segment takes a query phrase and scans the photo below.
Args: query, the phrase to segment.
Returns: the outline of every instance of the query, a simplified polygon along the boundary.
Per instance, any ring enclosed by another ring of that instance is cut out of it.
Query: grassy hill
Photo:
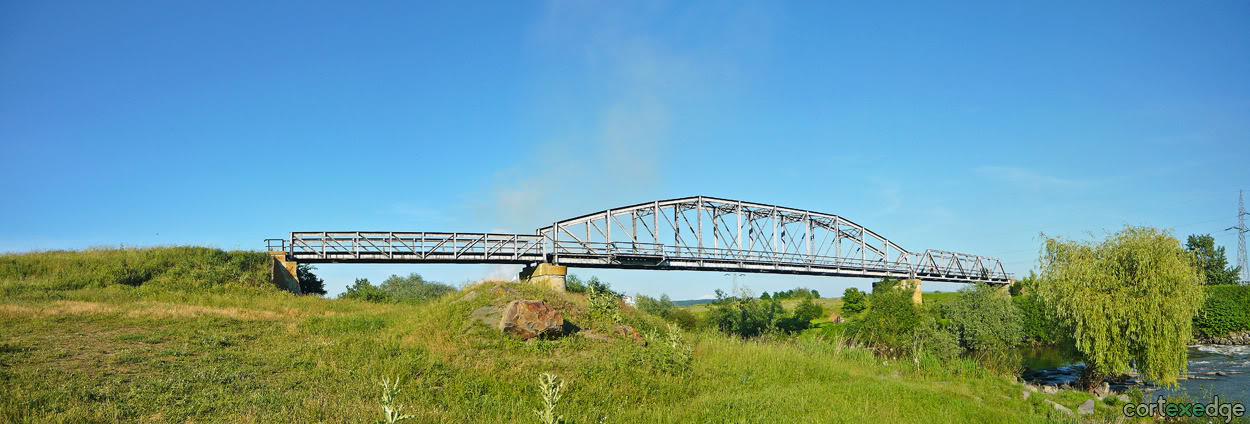
[[[873,356],[868,350],[823,342],[817,338],[767,338],[745,341],[709,331],[687,333],[680,339],[694,350],[689,371],[672,373],[657,364],[656,341],[645,347],[621,336],[602,341],[579,336],[525,342],[492,329],[469,317],[475,309],[516,299],[542,299],[564,312],[566,320],[587,329],[606,330],[591,316],[585,295],[549,291],[522,283],[479,283],[424,304],[382,304],[291,295],[256,279],[268,270],[261,254],[189,248],[0,255],[0,422],[368,422],[381,417],[380,382],[383,377],[402,378],[397,402],[419,422],[538,422],[533,410],[540,406],[538,376],[549,371],[566,383],[555,411],[569,422],[1045,422],[1048,410],[1039,392],[1022,401],[1019,383],[975,369],[927,368]],[[622,320],[645,332],[664,325],[655,317],[624,307]],[[1074,409],[1085,398],[1068,393],[1049,397]]]

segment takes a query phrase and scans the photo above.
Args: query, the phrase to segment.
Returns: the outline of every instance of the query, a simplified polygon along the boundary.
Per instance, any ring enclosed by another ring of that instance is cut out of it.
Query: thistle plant
[[[561,392],[564,387],[564,381],[559,381],[556,375],[549,373],[542,373],[539,378],[539,387],[543,402],[542,409],[533,410],[543,424],[554,424],[563,422],[563,417],[555,414],[555,409],[561,397]]]
[[[384,413],[384,417],[381,422],[392,424],[407,420],[414,416],[402,413],[403,406],[394,404],[395,398],[399,392],[400,378],[397,376],[393,382],[384,377],[381,383],[383,388],[381,401]]]

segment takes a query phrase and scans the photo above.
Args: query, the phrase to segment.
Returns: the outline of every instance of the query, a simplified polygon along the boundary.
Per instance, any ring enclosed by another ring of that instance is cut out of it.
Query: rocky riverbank
[[[1244,331],[1231,333],[1223,337],[1209,338],[1197,337],[1195,340],[1195,344],[1207,345],[1222,345],[1226,346],[1245,345],[1250,345],[1250,331]]]

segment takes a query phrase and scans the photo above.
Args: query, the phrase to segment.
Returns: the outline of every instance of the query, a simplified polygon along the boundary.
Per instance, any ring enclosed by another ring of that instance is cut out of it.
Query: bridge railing
[[[297,260],[311,262],[343,262],[379,260],[436,262],[441,261],[474,261],[512,263],[540,262],[545,260],[541,236],[532,235],[475,233],[386,232],[292,232],[287,247],[288,253]]]
[[[866,271],[898,276],[958,280],[995,281],[1005,281],[1012,278],[1002,268],[997,259],[940,251],[927,251],[923,253],[909,253],[893,260],[854,258],[775,252],[764,250],[746,250],[721,248],[672,246],[654,243],[558,241],[547,240],[556,258],[578,257],[587,260],[596,260],[608,265],[625,257],[629,259],[651,259],[656,266],[677,261],[694,261],[710,264],[746,264],[809,268],[816,270],[849,270]]]

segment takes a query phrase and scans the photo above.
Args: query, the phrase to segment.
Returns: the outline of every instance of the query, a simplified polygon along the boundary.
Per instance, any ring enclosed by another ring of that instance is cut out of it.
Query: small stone
[[[466,294],[460,298],[451,303],[467,302],[472,300],[478,296],[478,291],[471,291]]]
[[[1050,400],[1045,400],[1048,404],[1052,405],[1053,408],[1066,414],[1071,416],[1074,413],[1070,409],[1060,404]]]
[[[1036,386],[1029,384],[1025,384],[1025,387],[1028,391],[1033,392],[1037,392],[1038,390],[1037,386]]]
[[[1108,382],[1103,382],[1095,387],[1093,391],[1094,394],[1101,399],[1106,396],[1110,393],[1110,386]]]
[[[614,330],[616,334],[620,335],[629,339],[632,339],[636,344],[645,345],[646,343],[641,334],[635,329],[627,325],[617,325]]]
[[[1054,394],[1058,393],[1059,389],[1055,386],[1051,385],[1046,385],[1044,386],[1043,387],[1043,391],[1047,394]]]
[[[1124,394],[1121,394],[1116,397],[1120,402],[1124,403],[1128,403],[1132,400],[1128,396]]]
[[[1032,392],[1029,390],[1025,389],[1021,391],[1021,398],[1025,400],[1027,400],[1030,396]]]
[[[1094,410],[1095,406],[1095,401],[1091,399],[1084,402],[1078,407],[1078,414],[1085,415],[1092,414]]]
[[[1229,374],[1229,373],[1221,371],[1219,371],[1215,373],[1217,374],[1215,375],[1220,376],[1228,376]]]

